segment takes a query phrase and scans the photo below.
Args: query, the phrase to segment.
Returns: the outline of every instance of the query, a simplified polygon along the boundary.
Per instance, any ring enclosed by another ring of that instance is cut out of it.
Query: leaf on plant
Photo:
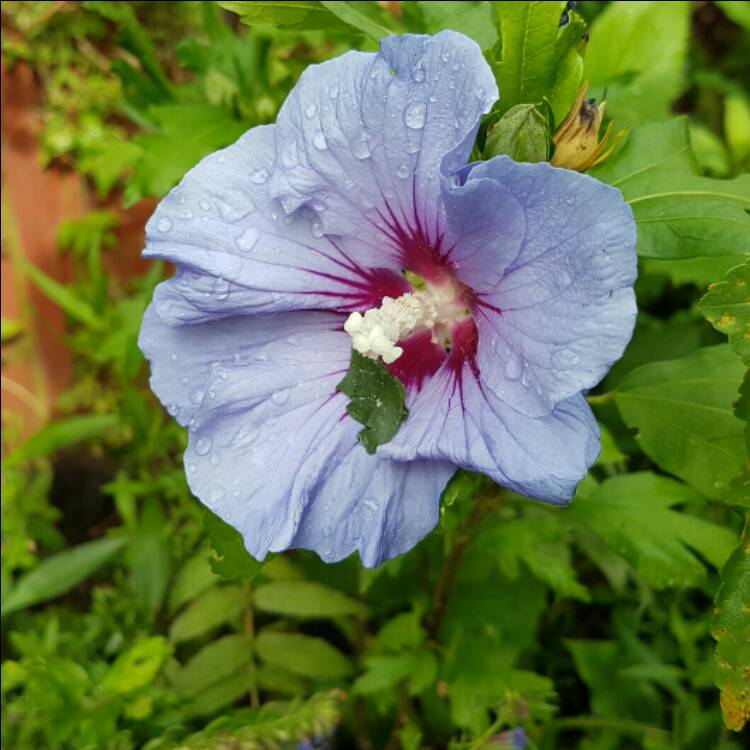
[[[750,261],[732,269],[727,273],[725,280],[711,285],[708,292],[700,299],[699,308],[706,319],[719,331],[727,335],[731,347],[743,360],[744,364],[750,364]]]
[[[615,401],[626,425],[638,430],[636,439],[646,454],[663,469],[679,477],[708,497],[720,497],[747,457],[743,436],[744,424],[733,414],[732,404],[736,397],[737,384],[742,376],[744,368],[727,344],[700,349],[681,359],[645,364],[629,373],[617,386]]]
[[[520,2],[504,1],[493,3],[497,17],[499,57],[491,61],[501,93],[499,112],[504,113],[516,104],[539,104],[545,97],[550,102],[555,120],[558,124],[568,112],[580,86],[583,67],[579,46],[585,30],[585,22],[575,13],[570,14],[568,24],[560,28],[561,17],[567,2]]]
[[[549,128],[546,119],[534,104],[519,104],[507,111],[498,122],[494,124],[489,132],[483,155],[487,159],[500,155],[506,155],[519,162],[540,162],[548,160],[549,144]]]
[[[433,35],[444,29],[449,29],[462,33],[476,41],[482,49],[489,49],[497,40],[497,32],[493,23],[492,7],[490,2],[478,2],[470,0],[422,0],[417,4],[421,10],[426,32]]]
[[[120,655],[104,676],[102,683],[102,688],[110,692],[121,694],[128,694],[148,686],[153,683],[167,658],[172,654],[173,648],[163,636],[152,636],[140,640],[136,644]]]
[[[55,598],[65,593],[94,573],[97,569],[110,560],[124,548],[128,541],[126,536],[100,539],[67,549],[46,559],[19,579],[2,598],[1,612],[4,617],[14,612]]]
[[[637,125],[645,121],[667,119],[672,103],[681,93],[686,85],[685,69],[690,29],[691,3],[683,1],[661,2],[653,0],[649,2],[610,2],[592,23],[589,43],[585,54],[584,77],[595,87],[607,88],[608,112],[619,125]]]
[[[254,0],[252,1],[223,1],[218,3],[219,6],[238,15],[243,24],[261,26],[271,26],[276,28],[300,31],[310,30],[342,31],[351,29],[351,25],[332,12],[325,4],[316,0]]]
[[[257,653],[267,664],[282,667],[292,673],[312,678],[341,678],[350,675],[353,670],[351,663],[345,656],[328,642],[320,638],[294,633],[288,633],[265,630],[258,635],[256,642]]]
[[[340,592],[318,583],[306,581],[278,581],[258,586],[254,592],[254,603],[259,610],[287,616],[306,618],[332,618],[359,614],[363,609],[360,603]]]
[[[407,413],[405,406],[405,390],[403,384],[389,373],[382,362],[373,360],[352,349],[352,355],[350,367],[344,379],[337,385],[337,389],[349,396],[351,400],[347,409],[352,418],[364,425],[364,429],[359,433],[359,438],[368,453],[373,454],[379,445],[386,443],[394,437]]]
[[[565,518],[598,535],[613,549],[629,561],[647,583],[655,588],[692,586],[705,575],[704,566],[692,550],[717,568],[725,562],[734,544],[734,536],[730,530],[682,511],[674,510],[673,506],[691,502],[700,502],[700,496],[685,485],[675,480],[648,472],[641,472],[608,478],[592,493],[579,495],[565,512]]]
[[[721,691],[721,706],[727,728],[740,732],[750,717],[750,517],[748,515],[740,543],[722,569],[720,587],[717,593],[711,631],[717,642],[715,654],[716,673],[715,680]]]
[[[239,634],[232,634],[209,642],[200,650],[181,668],[170,675],[170,679],[178,691],[183,695],[194,696],[206,691],[206,689],[242,671],[247,678],[246,672],[250,659],[250,649],[246,638]]]
[[[633,211],[638,227],[638,251],[641,256],[666,259],[684,259],[698,256],[749,255],[750,249],[750,175],[743,175],[732,180],[716,180],[697,175],[690,147],[687,118],[681,117],[667,122],[644,125],[633,130],[623,147],[590,173],[596,178],[620,189]]]
[[[211,568],[215,574],[228,581],[241,580],[253,580],[260,572],[263,566],[263,562],[256,560],[246,550],[241,534],[214,514],[206,510],[204,518],[204,522],[209,535],[212,549],[209,557]]]
[[[169,638],[174,643],[180,643],[209,633],[222,625],[236,620],[244,610],[247,600],[245,593],[241,587],[228,585],[211,588],[193,601],[174,619],[169,630]]]

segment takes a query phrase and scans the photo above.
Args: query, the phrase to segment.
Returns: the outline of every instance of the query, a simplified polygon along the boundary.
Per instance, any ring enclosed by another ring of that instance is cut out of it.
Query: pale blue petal
[[[273,176],[272,188],[289,212],[304,204],[316,211],[326,231],[347,237],[359,237],[377,247],[388,247],[396,259],[401,257],[404,245],[399,233],[437,238],[442,217],[438,210],[440,166],[444,159],[449,169],[463,165],[468,159],[482,114],[487,112],[497,97],[497,86],[477,44],[460,34],[446,30],[433,37],[407,35],[383,39],[379,55],[354,52],[307,69],[281,109],[277,124],[277,168]]]
[[[274,125],[254,128],[230,147],[205,157],[160,204],[147,224],[144,257],[165,259],[178,265],[178,273],[174,283],[160,289],[162,318],[177,324],[235,315],[299,309],[343,309],[358,307],[371,286],[369,269],[391,267],[398,270],[385,251],[369,248],[365,259],[357,242],[349,242],[346,249],[339,249],[334,238],[324,238],[320,222],[309,209],[288,217],[277,201],[269,196],[269,186],[274,167],[275,140]]]
[[[358,551],[365,565],[372,566],[411,548],[437,524],[439,497],[454,468],[442,462],[417,461],[405,464],[367,454],[357,437],[362,427],[346,413],[348,398],[335,390],[348,369],[351,351],[349,336],[341,331],[341,316],[324,312],[290,312],[267,317],[233,317],[197,325],[167,326],[152,304],[145,316],[139,344],[152,365],[151,387],[171,414],[191,431],[184,465],[191,491],[214,512],[241,532],[250,553],[261,560],[269,552],[298,546],[314,550],[327,560],[340,560]]]
[[[464,363],[457,376],[455,369],[447,362],[418,393],[412,391],[409,403],[409,415],[394,439],[377,450],[379,455],[405,461],[420,459],[439,459],[487,475],[497,482],[522,494],[556,504],[565,504],[573,498],[576,486],[596,459],[600,449],[597,423],[583,395],[578,394],[558,404],[552,413],[542,417],[532,418],[514,409],[484,386],[482,376],[477,377],[469,363]]]
[[[464,186],[446,186],[455,216],[460,216],[460,203],[465,200],[465,211],[480,227],[483,208],[487,225],[495,227],[497,203],[481,191],[476,195],[468,188],[477,179],[485,191],[492,180],[499,184],[503,198],[507,190],[523,208],[525,232],[522,243],[516,243],[519,223],[516,217],[505,232],[499,226],[496,240],[487,242],[483,251],[488,282],[479,288],[474,313],[479,332],[477,361],[485,384],[500,398],[517,410],[533,417],[548,414],[558,403],[597,384],[623,352],[632,335],[637,310],[633,288],[636,275],[636,228],[632,213],[619,190],[578,173],[541,164],[516,163],[504,156],[471,167]],[[465,281],[481,284],[473,271]],[[463,273],[460,265],[456,272],[460,279]]]

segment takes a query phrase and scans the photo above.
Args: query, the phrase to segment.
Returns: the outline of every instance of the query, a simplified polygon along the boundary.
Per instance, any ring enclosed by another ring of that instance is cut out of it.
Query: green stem
[[[615,391],[610,391],[603,394],[590,395],[586,397],[588,402],[591,406],[598,406],[607,404],[614,401],[615,397]]]
[[[548,726],[555,730],[566,729],[607,729],[626,734],[642,734],[668,737],[670,733],[664,729],[637,721],[588,717],[568,717],[551,721]]]
[[[246,580],[243,584],[246,596],[246,600],[244,612],[244,629],[245,637],[248,643],[249,653],[248,671],[250,704],[252,708],[259,708],[260,704],[257,682],[257,670],[255,660],[255,643],[254,620],[252,590],[250,583]]]

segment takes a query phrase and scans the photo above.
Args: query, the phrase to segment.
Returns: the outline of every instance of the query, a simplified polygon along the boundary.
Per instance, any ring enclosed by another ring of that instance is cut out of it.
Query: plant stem
[[[252,708],[259,708],[260,704],[259,695],[257,684],[257,672],[255,660],[255,645],[254,620],[252,590],[250,582],[244,580],[243,585],[246,596],[246,601],[244,611],[244,631],[245,637],[248,643],[249,653],[248,669],[249,685],[249,692],[250,704]]]
[[[354,705],[354,734],[357,746],[362,750],[373,750],[372,740],[367,732],[367,706],[364,697],[360,695],[355,698]],[[366,646],[367,632],[367,624],[365,608],[361,607],[356,616],[355,646],[357,657],[357,665],[359,669],[363,669],[363,659]],[[362,602],[361,587],[361,568],[358,568],[357,574],[358,578],[357,585],[358,597]]]
[[[571,728],[584,729],[608,729],[628,734],[643,734],[668,737],[670,732],[652,725],[630,720],[610,719],[580,716],[563,718],[551,721],[548,726],[555,730]]]
[[[587,396],[588,403],[592,406],[599,406],[607,404],[615,400],[615,391],[609,391],[602,394],[591,395]]]

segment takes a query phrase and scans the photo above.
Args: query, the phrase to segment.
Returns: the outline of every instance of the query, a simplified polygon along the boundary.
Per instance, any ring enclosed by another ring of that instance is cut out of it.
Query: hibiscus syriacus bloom
[[[286,100],[275,125],[253,128],[231,147],[203,159],[161,203],[148,223],[145,256],[174,262],[177,273],[158,287],[144,318],[140,343],[152,366],[152,388],[190,435],[184,463],[191,490],[213,511],[241,532],[250,553],[257,558],[288,548],[312,548],[326,561],[340,560],[357,550],[368,567],[410,549],[438,523],[440,494],[457,467],[476,470],[521,493],[553,503],[567,503],[599,451],[599,431],[583,394],[603,377],[629,341],[634,321],[635,224],[619,191],[586,176],[545,164],[521,164],[504,157],[467,165],[480,120],[499,96],[494,78],[475,42],[448,30],[433,37],[405,36],[383,39],[380,54],[352,52],[307,70]],[[362,426],[347,414],[348,397],[336,389],[349,368],[353,347],[367,356],[381,358],[406,387],[408,414],[394,438],[369,455],[357,438]]]

